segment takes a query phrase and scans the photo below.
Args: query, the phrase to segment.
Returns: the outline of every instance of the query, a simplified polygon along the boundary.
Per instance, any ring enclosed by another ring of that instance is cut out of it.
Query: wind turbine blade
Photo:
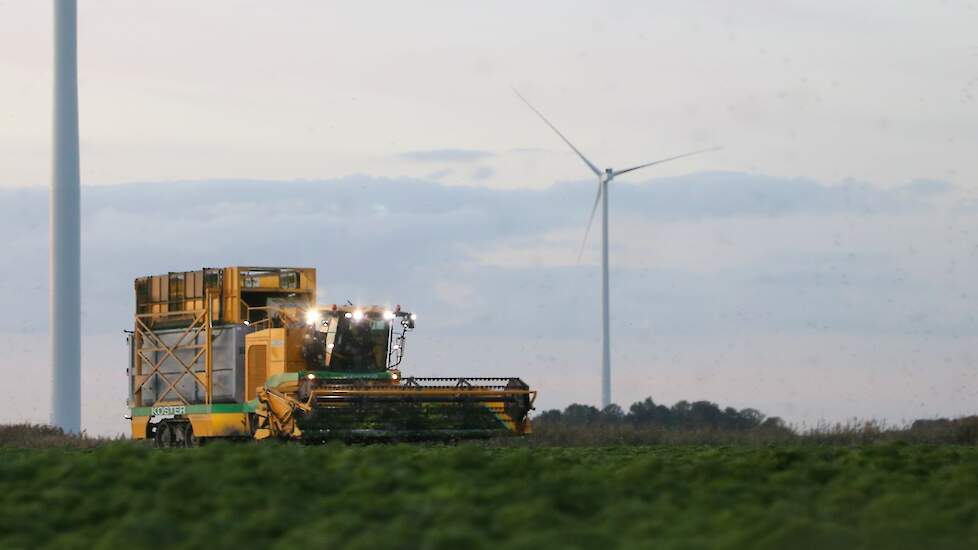
[[[601,171],[578,150],[553,124],[539,111],[525,98],[514,88],[513,90],[520,99],[544,121],[549,127],[555,131],[558,135],[588,166],[593,171],[595,175],[601,176]]]
[[[694,155],[720,150],[720,147],[712,147],[712,148],[695,151],[663,159],[613,172],[613,177],[615,177],[630,172],[643,168]]]
[[[600,203],[603,187],[603,181],[599,181],[598,189],[584,236],[577,259],[578,263],[580,262],[589,234],[590,229],[593,223],[599,203]]]

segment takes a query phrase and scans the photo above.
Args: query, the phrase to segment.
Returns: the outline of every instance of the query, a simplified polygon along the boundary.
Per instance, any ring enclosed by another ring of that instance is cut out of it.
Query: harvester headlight
[[[311,310],[306,313],[306,320],[307,324],[313,325],[317,323],[321,318],[321,313],[316,310]]]
[[[309,380],[315,380],[316,376],[314,373],[308,373],[305,377]]]
[[[383,319],[388,321],[393,319],[395,315],[392,311],[386,310],[383,313]]]
[[[413,313],[410,316],[411,321],[416,321],[417,319],[417,315]]]
[[[391,377],[392,381],[397,381],[400,377],[399,373],[396,371],[392,371],[391,373]]]
[[[353,317],[353,314],[349,312],[346,312],[344,316],[346,317],[344,318],[348,318],[348,319]]]
[[[353,321],[358,322],[363,319],[364,315],[363,311],[359,310],[357,310],[353,312]]]

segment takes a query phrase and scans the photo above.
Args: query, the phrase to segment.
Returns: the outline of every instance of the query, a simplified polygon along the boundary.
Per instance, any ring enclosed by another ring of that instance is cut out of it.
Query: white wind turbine
[[[603,171],[589,160],[539,111],[514,88],[517,96],[549,126],[580,158],[598,178],[598,187],[597,192],[578,257],[580,259],[599,204],[602,209],[602,374],[602,410],[611,404],[610,339],[609,270],[608,237],[608,217],[607,186],[616,176],[673,160],[720,149],[716,147],[694,151],[619,170],[607,168]]]

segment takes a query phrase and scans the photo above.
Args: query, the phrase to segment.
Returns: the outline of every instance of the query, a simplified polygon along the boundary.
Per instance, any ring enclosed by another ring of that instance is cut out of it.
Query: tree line
[[[738,410],[732,407],[721,408],[715,403],[707,401],[679,401],[670,407],[656,403],[649,397],[632,404],[627,412],[614,403],[603,409],[588,405],[573,403],[563,410],[553,409],[542,412],[534,418],[534,424],[539,427],[570,428],[629,425],[636,427],[653,427],[689,430],[744,431],[760,428],[785,429],[785,424],[780,417],[768,417],[756,409],[748,408]]]

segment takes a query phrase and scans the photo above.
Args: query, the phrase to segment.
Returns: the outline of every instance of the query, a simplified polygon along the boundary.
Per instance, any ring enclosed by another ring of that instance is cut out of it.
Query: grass
[[[39,448],[0,445],[0,548],[300,547],[389,548],[609,548],[978,548],[978,446],[884,441],[854,445],[820,442],[735,443],[573,447],[541,445],[431,445],[313,446],[270,444],[216,444],[197,449],[154,450],[146,446],[116,441],[101,444]]]

